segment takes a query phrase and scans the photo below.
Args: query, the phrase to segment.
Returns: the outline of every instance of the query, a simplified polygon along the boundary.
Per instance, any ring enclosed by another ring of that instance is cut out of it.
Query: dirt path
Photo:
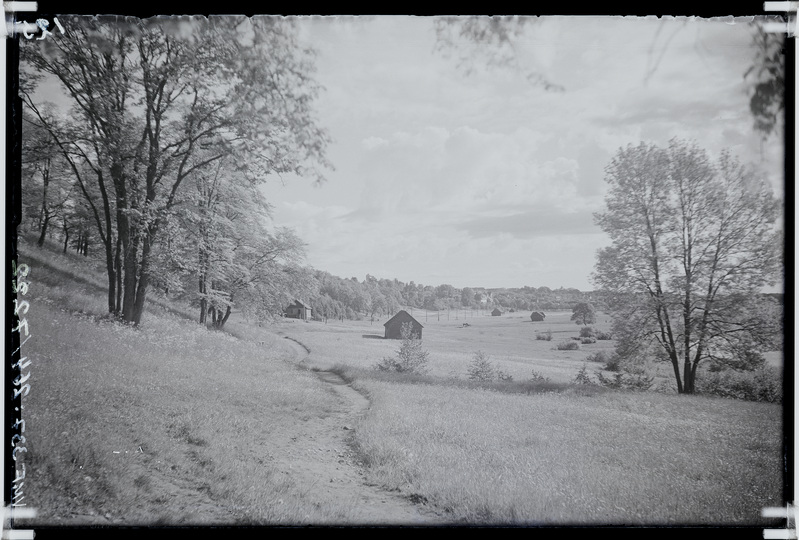
[[[290,454],[291,468],[295,471],[293,480],[306,484],[321,504],[338,507],[358,524],[399,524],[416,525],[445,523],[447,519],[433,509],[421,504],[415,504],[397,492],[389,492],[366,482],[363,468],[358,464],[351,446],[355,434],[354,426],[358,417],[366,412],[370,405],[368,399],[349,385],[337,374],[327,371],[315,371],[319,378],[327,384],[327,388],[339,397],[340,406],[320,422],[307,426],[302,426]],[[295,363],[310,367],[314,354],[302,343],[280,333],[293,350]]]

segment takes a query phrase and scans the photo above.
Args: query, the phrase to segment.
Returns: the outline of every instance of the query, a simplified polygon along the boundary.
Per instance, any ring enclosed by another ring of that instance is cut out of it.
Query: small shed
[[[500,316],[504,313],[502,311],[497,308],[495,308],[491,313],[492,316]]]
[[[530,317],[532,322],[540,322],[544,321],[546,315],[542,312],[538,312],[534,311],[535,312],[532,312]]]
[[[385,330],[385,339],[401,339],[401,331],[403,323],[412,323],[412,332],[421,340],[423,326],[414,318],[404,310],[401,310],[391,318],[384,324]]]
[[[304,303],[296,299],[295,302],[287,307],[285,311],[285,316],[288,318],[292,318],[306,320],[311,320],[311,313],[312,309]]]

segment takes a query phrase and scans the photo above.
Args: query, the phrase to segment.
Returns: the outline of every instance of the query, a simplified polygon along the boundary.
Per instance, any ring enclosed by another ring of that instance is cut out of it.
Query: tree
[[[440,17],[435,20],[436,39],[436,50],[447,57],[454,52],[458,55],[458,68],[464,71],[469,76],[478,66],[483,67],[513,68],[525,74],[526,79],[535,86],[540,86],[549,91],[564,91],[564,86],[551,82],[538,66],[531,64],[529,59],[522,60],[526,47],[518,42],[529,28],[540,23],[540,18],[529,16],[464,16],[460,17]]]
[[[322,180],[320,169],[329,166],[324,156],[329,136],[317,126],[311,106],[320,89],[312,78],[312,52],[296,45],[293,21],[276,17],[230,18],[157,18],[141,21],[94,18],[73,19],[69,33],[60,39],[25,43],[21,67],[29,81],[22,91],[24,102],[50,132],[68,163],[92,212],[105,251],[109,286],[109,311],[136,325],[140,322],[153,269],[153,257],[160,235],[179,201],[187,181],[222,160],[229,160],[252,183],[264,182],[269,175],[290,173]],[[63,129],[43,115],[32,87],[45,75],[59,81],[73,108]]]
[[[764,139],[774,132],[783,121],[785,84],[785,64],[784,53],[785,35],[774,33],[765,32],[760,24],[754,24],[755,30],[753,37],[753,43],[756,53],[752,64],[744,74],[744,78],[752,81],[750,101],[750,110],[754,118],[754,128],[762,134]]]
[[[429,352],[422,349],[422,344],[421,340],[417,334],[413,332],[413,324],[410,322],[404,322],[401,327],[401,343],[396,357],[384,357],[382,361],[375,365],[375,369],[382,371],[392,371],[402,373],[424,374],[427,370]]]
[[[595,309],[593,305],[589,303],[580,302],[573,309],[573,313],[570,320],[574,321],[583,326],[594,323],[596,319]]]
[[[781,209],[769,185],[725,151],[714,163],[696,144],[674,139],[666,149],[645,143],[620,149],[606,169],[607,192],[604,211],[594,215],[597,223],[610,237],[613,244],[599,251],[593,281],[608,294],[608,306],[614,321],[614,334],[620,337],[616,352],[623,357],[648,356],[671,362],[679,393],[694,393],[698,365],[705,360],[748,366],[757,359],[757,347],[766,346],[779,326],[751,314],[757,312],[763,286],[775,283],[782,269],[782,235],[776,223]]]

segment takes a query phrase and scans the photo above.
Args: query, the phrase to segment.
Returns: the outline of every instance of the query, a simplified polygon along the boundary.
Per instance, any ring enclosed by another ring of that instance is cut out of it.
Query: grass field
[[[210,332],[180,315],[193,315],[188,308],[156,299],[138,330],[104,318],[103,275],[88,267],[84,258],[41,252],[23,243],[21,261],[32,265],[29,320],[32,336],[22,352],[32,360],[31,394],[24,399],[28,440],[26,494],[44,524],[79,519],[129,524],[230,523],[352,523],[358,510],[303,488],[291,474],[290,440],[298,425],[311,426],[340,406],[325,382],[292,364],[293,352],[281,334],[297,340],[312,350],[303,367],[338,370],[371,400],[366,415],[354,420],[355,444],[369,481],[442,509],[452,523],[581,524],[763,524],[762,507],[782,505],[782,410],[779,405],[650,392],[584,391],[570,383],[590,352],[613,348],[609,340],[581,346],[578,351],[558,351],[555,345],[579,333],[566,312],[547,314],[547,322],[533,323],[523,314],[438,320],[414,313],[424,326],[423,345],[430,353],[430,377],[420,379],[381,377],[371,367],[383,357],[394,354],[400,342],[382,339],[384,321],[305,322],[286,320],[259,329],[234,316],[228,333]],[[520,382],[536,371],[552,380],[529,395],[468,386],[466,367],[477,349]],[[553,341],[535,340],[536,331],[552,330]],[[601,315],[598,329],[608,329]]]
[[[431,501],[450,512],[454,520],[471,523],[676,524],[751,524],[768,522],[759,517],[759,509],[782,501],[781,444],[781,406],[671,393],[672,381],[668,366],[659,366],[656,381],[664,392],[574,392],[568,388],[526,396],[465,386],[468,364],[477,349],[487,353],[494,364],[521,382],[537,371],[561,386],[571,382],[589,354],[599,350],[613,350],[612,340],[583,345],[576,351],[558,351],[555,344],[579,335],[579,326],[571,321],[569,312],[548,313],[546,322],[533,323],[523,314],[478,317],[447,321],[416,315],[425,327],[422,342],[430,353],[429,378],[397,377],[390,381],[370,368],[382,357],[394,354],[400,342],[381,339],[383,321],[304,322],[286,319],[275,327],[310,347],[313,365],[343,371],[373,402],[369,413],[355,431],[372,480]],[[535,333],[551,330],[552,341],[536,340]],[[608,330],[609,326],[600,313],[595,329]],[[772,352],[770,362],[779,363],[782,356]]]

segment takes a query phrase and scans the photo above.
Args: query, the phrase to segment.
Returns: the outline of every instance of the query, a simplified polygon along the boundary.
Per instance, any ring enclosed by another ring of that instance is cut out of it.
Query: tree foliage
[[[249,182],[254,186],[271,176],[289,173],[322,181],[322,169],[329,167],[325,154],[328,137],[315,120],[312,105],[320,89],[313,79],[313,53],[298,46],[292,20],[274,17],[242,18],[155,18],[147,20],[74,17],[70,22],[70,32],[58,39],[26,42],[21,52],[24,102],[52,137],[75,178],[105,252],[108,281],[108,310],[137,325],[143,312],[148,286],[158,278],[157,251],[181,247],[171,242],[164,246],[165,232],[180,206],[201,200],[203,193],[187,194],[192,180],[204,179],[224,162],[226,182]],[[205,292],[218,307],[225,294],[229,306],[234,289],[251,280],[241,273],[254,271],[243,252],[262,248],[233,235],[218,252],[238,251],[222,294]],[[35,86],[46,79],[58,81],[72,108],[53,118],[45,114]],[[170,254],[159,259],[175,264],[178,258]],[[218,226],[213,234],[226,232]]]
[[[763,305],[762,287],[776,283],[782,269],[782,235],[777,222],[781,207],[770,186],[726,151],[714,162],[695,144],[675,139],[665,148],[645,143],[620,149],[606,169],[608,187],[605,210],[595,215],[596,222],[611,237],[612,245],[599,251],[593,281],[611,294],[608,307],[614,319],[614,334],[618,340],[617,353],[624,358],[650,357],[671,362],[679,393],[694,393],[698,365],[706,360],[738,367],[751,367],[760,361],[758,350],[768,350],[780,328],[778,313]]]
[[[760,25],[754,24],[755,30],[753,37],[755,52],[753,63],[745,73],[744,78],[751,81],[750,94],[750,110],[754,119],[754,127],[766,138],[778,128],[783,121],[785,84],[785,68],[784,47],[786,36],[782,34],[765,32]]]
[[[573,309],[571,320],[576,322],[576,323],[584,326],[590,324],[596,323],[596,314],[594,306],[590,303],[580,302]]]
[[[447,56],[456,54],[459,69],[463,70],[466,75],[470,75],[477,67],[486,67],[511,68],[523,73],[530,83],[550,91],[564,91],[563,86],[553,82],[537,67],[532,65],[526,60],[522,60],[524,47],[517,43],[527,30],[539,22],[538,18],[526,16],[462,16],[458,17],[440,17],[435,20],[437,42],[435,50]]]

